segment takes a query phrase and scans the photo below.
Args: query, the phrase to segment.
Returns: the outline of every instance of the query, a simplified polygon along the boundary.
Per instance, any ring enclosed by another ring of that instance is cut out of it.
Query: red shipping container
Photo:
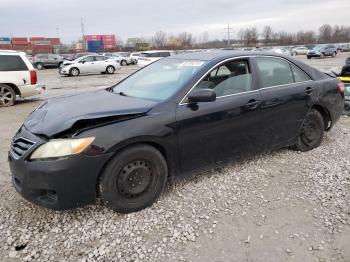
[[[12,40],[10,41],[24,41],[28,42],[28,38],[26,37],[14,37],[10,39]]]
[[[12,44],[15,45],[25,45],[31,43],[27,41],[16,40],[12,40]]]
[[[12,48],[14,50],[29,50],[31,49],[31,45],[13,45]]]
[[[33,41],[42,41],[46,40],[45,37],[30,37],[30,41],[32,42]]]
[[[46,38],[46,40],[49,40],[52,46],[53,45],[60,45],[60,39],[58,38]]]
[[[115,40],[115,35],[102,35],[102,39],[105,40]]]
[[[86,35],[85,38],[86,41],[98,41],[102,40],[102,35]]]
[[[0,44],[0,49],[11,50],[12,49],[12,45],[10,44]]]

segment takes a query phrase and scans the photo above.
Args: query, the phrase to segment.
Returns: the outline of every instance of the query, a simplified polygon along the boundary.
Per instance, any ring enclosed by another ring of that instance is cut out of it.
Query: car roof
[[[26,54],[23,52],[21,52],[13,50],[1,50],[0,48],[0,54],[3,54],[1,55],[6,54],[4,55],[9,54],[15,54],[19,55],[22,54]]]
[[[225,59],[237,57],[248,56],[274,56],[279,57],[286,58],[286,56],[273,52],[259,51],[240,51],[218,50],[214,50],[216,51],[199,52],[187,53],[183,53],[175,55],[168,57],[168,59],[172,59],[176,58],[190,60],[202,60],[207,61]]]

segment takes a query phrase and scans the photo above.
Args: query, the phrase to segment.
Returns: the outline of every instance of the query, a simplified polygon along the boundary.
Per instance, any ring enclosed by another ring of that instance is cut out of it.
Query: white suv
[[[4,50],[0,50],[0,107],[6,106],[10,106],[14,104],[16,100],[16,96],[23,98],[35,95],[40,94],[42,90],[41,86],[37,84],[37,74],[32,64],[23,52],[10,51]]]

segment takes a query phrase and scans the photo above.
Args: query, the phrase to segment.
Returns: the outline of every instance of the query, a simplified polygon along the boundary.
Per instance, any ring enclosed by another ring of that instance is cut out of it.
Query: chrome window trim
[[[203,75],[190,89],[181,100],[179,104],[180,105],[186,105],[190,103],[184,102],[185,99],[188,95],[196,86],[198,84],[202,81],[204,77],[216,67],[217,67],[229,61],[234,60],[245,58],[249,58],[253,56],[240,56],[238,57],[232,57],[224,60],[216,64],[204,73]],[[230,95],[225,95],[227,96],[223,96],[217,97],[217,99],[223,97],[232,96]],[[234,95],[238,95],[238,93],[236,94],[231,94]],[[251,90],[253,91],[257,91],[255,90]],[[251,91],[247,91],[247,92],[251,92]],[[246,92],[242,92],[245,93],[247,93]],[[242,94],[241,92],[240,94]]]
[[[257,58],[261,57],[274,58],[285,60],[287,63],[292,64],[301,70],[307,75],[310,77],[310,80],[300,82],[296,82],[287,84],[271,86],[269,87],[265,87],[254,90],[233,94],[217,97],[217,99],[232,96],[248,93],[257,91],[267,89],[286,86],[303,83],[310,82],[314,82],[314,80],[302,69],[298,66],[296,65],[292,62],[285,58],[272,55],[260,55],[252,56],[254,55],[250,55],[248,56],[240,56],[232,58],[229,58],[222,61],[212,67],[208,70],[203,75],[190,89],[181,100],[179,104],[180,105],[186,105],[190,104],[188,102],[184,102],[185,99],[188,95],[195,87],[197,84],[201,82],[206,75],[216,67],[220,66],[220,65],[229,61],[232,60],[240,59],[245,58]]]

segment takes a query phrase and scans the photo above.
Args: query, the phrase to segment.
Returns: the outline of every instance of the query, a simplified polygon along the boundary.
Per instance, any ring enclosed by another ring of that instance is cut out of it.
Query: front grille
[[[11,154],[17,159],[18,159],[24,155],[35,143],[35,142],[29,140],[24,138],[18,138],[13,141],[11,145]]]

